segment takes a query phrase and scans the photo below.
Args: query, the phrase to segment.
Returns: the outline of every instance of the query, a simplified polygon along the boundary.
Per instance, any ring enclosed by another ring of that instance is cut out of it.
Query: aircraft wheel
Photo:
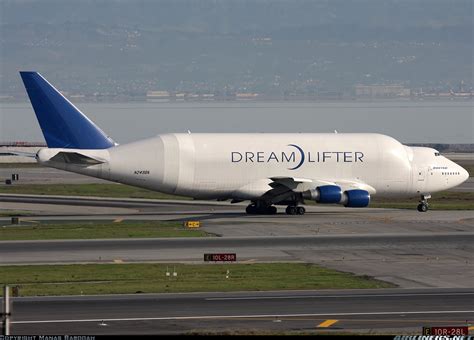
[[[286,213],[289,215],[296,215],[297,213],[297,208],[294,206],[288,206],[286,209]]]
[[[246,213],[249,214],[256,214],[257,212],[256,206],[254,205],[248,205],[246,208]]]
[[[272,206],[268,207],[268,211],[267,209],[268,214],[272,215],[277,213],[277,208],[275,206]]]
[[[428,205],[424,203],[420,203],[417,207],[417,210],[420,212],[427,212],[429,209]]]
[[[299,215],[304,215],[306,211],[305,208],[300,206],[301,207],[298,207],[296,208],[298,216]]]

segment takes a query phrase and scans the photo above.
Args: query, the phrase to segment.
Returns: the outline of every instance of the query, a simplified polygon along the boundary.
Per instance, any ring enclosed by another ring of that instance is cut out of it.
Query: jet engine
[[[366,207],[369,205],[370,201],[370,194],[368,191],[364,190],[356,189],[352,189],[354,190],[349,190],[344,192],[343,194],[343,198],[341,202],[345,207]]]
[[[365,207],[369,205],[370,201],[370,194],[367,190],[355,189],[349,190],[342,192],[342,190],[339,186],[333,185],[325,185],[303,192],[303,199],[310,199],[316,201],[317,203],[332,204],[342,204],[346,207]]]

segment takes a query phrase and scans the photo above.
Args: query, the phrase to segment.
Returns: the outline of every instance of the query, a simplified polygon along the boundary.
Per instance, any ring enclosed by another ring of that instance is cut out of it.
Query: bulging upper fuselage
[[[343,188],[354,186],[366,190],[372,195],[387,197],[407,197],[424,195],[448,189],[461,184],[469,177],[467,171],[430,148],[409,147],[388,136],[377,134],[169,134],[101,150],[76,150],[83,154],[104,161],[94,165],[56,163],[50,159],[62,149],[42,149],[38,154],[38,160],[46,165],[122,183],[138,186],[162,192],[198,198],[219,199],[256,199],[272,188],[270,178],[281,177],[308,179],[299,185],[296,191],[310,190],[317,183],[334,183]],[[74,148],[66,151],[74,153]]]

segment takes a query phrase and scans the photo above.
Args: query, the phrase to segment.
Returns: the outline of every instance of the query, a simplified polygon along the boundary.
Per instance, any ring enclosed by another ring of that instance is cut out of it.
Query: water
[[[379,101],[377,102],[220,102],[198,103],[78,103],[77,106],[117,142],[124,143],[166,132],[259,132],[332,132],[375,132],[389,135],[405,143],[474,143],[474,101],[436,101],[428,102],[396,101]],[[41,132],[32,109],[29,103],[12,104],[2,103],[0,107],[0,141],[44,141]]]

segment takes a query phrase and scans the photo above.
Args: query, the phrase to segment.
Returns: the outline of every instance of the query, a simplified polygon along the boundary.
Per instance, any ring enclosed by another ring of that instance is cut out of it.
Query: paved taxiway
[[[388,289],[384,290],[300,291],[216,293],[168,294],[151,294],[141,295],[14,298],[12,330],[16,334],[30,334],[34,333],[49,334],[75,334],[180,333],[210,330],[236,332],[244,330],[272,331],[285,330],[316,330],[317,325],[328,319],[337,320],[330,327],[322,330],[339,332],[349,330],[381,332],[420,331],[422,326],[448,325],[465,325],[467,320],[474,320],[474,289],[424,289],[410,290]]]
[[[33,207],[39,215],[29,218],[32,222],[42,220],[86,219],[90,220],[123,218],[127,219],[182,220],[197,219],[202,221],[204,230],[222,236],[209,239],[149,240],[16,241],[1,242],[0,254],[1,264],[109,262],[120,260],[124,262],[161,261],[202,262],[204,252],[236,252],[240,261],[301,261],[320,264],[334,269],[351,272],[361,275],[368,275],[397,284],[402,287],[473,287],[474,277],[474,213],[470,211],[431,211],[427,213],[419,213],[414,210],[380,209],[349,209],[341,207],[309,206],[307,215],[301,216],[249,216],[242,212],[243,206],[201,202],[178,202],[147,200],[29,197],[15,197],[7,195],[0,195],[2,206],[10,204],[14,210],[29,210]],[[0,222],[9,223],[7,218],[2,218]],[[60,211],[69,211],[73,216]]]
[[[238,332],[294,330],[314,331],[317,325],[328,319],[338,320],[326,332],[356,331],[389,333],[420,332],[422,325],[463,325],[474,320],[474,254],[474,213],[470,211],[431,211],[423,215],[415,211],[391,209],[351,209],[329,206],[310,206],[305,216],[249,216],[243,213],[243,206],[217,203],[121,199],[26,197],[0,195],[0,203],[3,209],[32,211],[36,215],[26,219],[31,223],[40,220],[107,220],[122,219],[181,220],[199,219],[205,231],[221,236],[208,239],[152,239],[53,241],[14,241],[0,242],[0,264],[76,262],[109,262],[119,259],[125,262],[148,261],[163,261],[202,262],[203,252],[236,251],[239,261],[304,261],[362,275],[368,275],[397,284],[405,289],[396,290],[268,292],[131,295],[124,296],[15,298],[13,330],[15,334],[45,333],[112,334],[207,332]],[[0,218],[0,225],[9,224],[9,218]],[[444,289],[426,287],[452,287]]]

